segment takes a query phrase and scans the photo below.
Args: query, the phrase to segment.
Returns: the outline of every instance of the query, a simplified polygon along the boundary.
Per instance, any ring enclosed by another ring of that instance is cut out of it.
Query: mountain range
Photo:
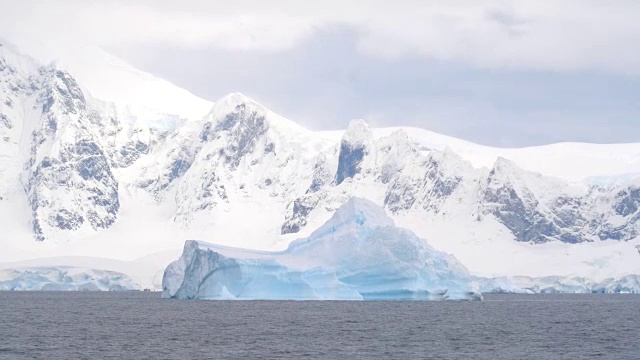
[[[0,47],[0,225],[4,230],[0,241],[4,249],[0,262],[52,256],[95,256],[128,260],[180,250],[185,239],[199,239],[222,245],[264,250],[282,250],[293,240],[305,237],[330,218],[335,210],[355,195],[380,204],[397,223],[426,238],[436,249],[454,254],[473,274],[542,276],[575,275],[597,278],[640,273],[640,144],[591,144],[567,143],[519,149],[504,149],[482,146],[414,127],[372,128],[363,120],[353,120],[345,131],[311,131],[279,115],[241,93],[230,93],[211,103],[165,81],[145,73],[98,49],[88,51],[90,62],[72,53],[66,57],[36,55],[4,41]]]

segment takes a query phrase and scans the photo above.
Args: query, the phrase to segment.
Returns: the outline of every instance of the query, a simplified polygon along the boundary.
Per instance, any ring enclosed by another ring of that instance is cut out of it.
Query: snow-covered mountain
[[[234,93],[220,98],[198,117],[181,109],[185,106],[164,106],[132,96],[130,107],[123,95],[110,97],[100,77],[82,76],[83,82],[61,62],[43,63],[21,53],[8,43],[0,46],[0,222],[3,229],[1,262],[37,257],[71,255],[111,257],[126,260],[180,248],[187,237],[224,245],[265,250],[282,249],[297,238],[305,237],[328,220],[336,209],[354,196],[367,198],[384,207],[400,226],[411,229],[440,250],[455,254],[473,273],[495,275],[576,275],[594,277],[640,273],[640,144],[605,145],[583,144],[561,144],[523,149],[489,148],[415,128],[372,129],[362,120],[354,120],[345,131],[312,132],[280,116],[242,94]],[[162,104],[172,100],[165,94],[178,94],[180,104],[210,104],[162,81]],[[124,64],[114,61],[100,63],[116,73]],[[107,85],[128,88],[131,78],[113,76],[123,82]],[[135,87],[141,89],[160,80],[153,79],[148,83],[136,77]],[[75,68],[91,68],[89,63]]]
[[[96,46],[58,41],[51,39],[44,41],[29,37],[14,38],[9,41],[4,41],[0,38],[1,43],[21,53],[27,54],[41,64],[53,63],[70,71],[83,90],[94,97],[111,103],[122,120],[127,121],[141,120],[169,124],[182,118],[199,118],[209,110],[214,103],[195,96],[189,92],[172,84],[165,80],[139,70],[124,61]]]

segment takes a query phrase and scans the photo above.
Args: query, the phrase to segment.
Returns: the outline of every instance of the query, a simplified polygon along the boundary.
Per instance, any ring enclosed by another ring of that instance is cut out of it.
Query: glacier
[[[166,268],[163,279],[163,297],[183,299],[356,300],[481,300],[482,296],[476,288],[466,268],[452,256],[435,250],[409,230],[396,227],[392,219],[387,216],[383,208],[368,200],[354,197],[341,206],[327,222],[308,237],[294,241],[286,250],[279,252],[266,252],[224,247],[191,240],[186,242],[182,256]]]
[[[628,275],[615,278],[607,278],[597,281],[586,277],[576,276],[548,276],[539,278],[524,276],[514,276],[510,277],[506,276],[493,278],[477,278],[476,282],[482,293],[496,293],[543,294],[555,293],[574,294],[596,293],[603,294],[640,294],[640,276],[636,275]]]
[[[4,269],[0,270],[0,290],[9,291],[114,291],[141,290],[140,286],[128,276],[122,273],[112,271],[64,266],[58,267],[35,267],[8,269]]]

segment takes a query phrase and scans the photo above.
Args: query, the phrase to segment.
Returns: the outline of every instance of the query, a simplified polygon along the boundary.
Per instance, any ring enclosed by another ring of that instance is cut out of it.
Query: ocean
[[[0,292],[0,359],[324,359],[640,359],[640,295],[486,295],[484,302],[425,302],[395,301],[373,302],[315,301],[187,301],[161,299],[159,293],[139,292]]]

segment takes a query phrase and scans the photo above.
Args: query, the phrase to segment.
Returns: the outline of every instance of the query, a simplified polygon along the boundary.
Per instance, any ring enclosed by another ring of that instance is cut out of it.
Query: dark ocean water
[[[0,292],[0,359],[282,359],[319,358],[338,359],[640,359],[640,295],[488,295],[485,302],[345,302],[191,301],[163,300],[158,293],[106,293]]]

